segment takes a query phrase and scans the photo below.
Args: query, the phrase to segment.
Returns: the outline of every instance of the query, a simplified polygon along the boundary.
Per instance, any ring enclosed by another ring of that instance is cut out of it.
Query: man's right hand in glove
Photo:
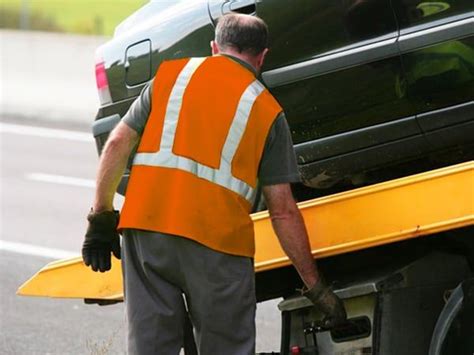
[[[95,271],[105,272],[111,269],[111,253],[120,260],[120,237],[117,231],[117,227],[119,219],[119,215],[118,211],[105,211],[97,213],[91,210],[87,217],[89,223],[82,249],[82,255],[85,265],[90,266],[94,272]]]
[[[344,322],[347,318],[346,312],[343,303],[335,293],[326,285],[321,280],[317,284],[310,289],[303,290],[302,295],[308,298],[316,306],[319,311],[323,313],[324,317],[322,321],[322,326],[325,328],[331,328]]]

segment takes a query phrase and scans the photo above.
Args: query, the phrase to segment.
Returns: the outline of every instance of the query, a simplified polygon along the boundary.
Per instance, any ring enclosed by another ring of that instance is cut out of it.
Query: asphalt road
[[[94,116],[99,103],[95,78],[95,50],[109,39],[106,37],[32,31],[23,31],[0,29],[0,62],[1,82],[3,87],[8,89],[3,90],[0,96],[0,112],[3,117],[29,118],[46,119],[61,122],[76,123],[89,122],[90,118]]]
[[[93,199],[93,181],[98,160],[94,144],[88,132],[77,132],[64,125],[39,130],[36,126],[20,126],[4,120],[0,124],[0,151],[1,173],[0,194],[1,198],[0,215],[0,354],[123,354],[125,347],[125,321],[123,304],[101,307],[94,305],[85,305],[82,300],[50,299],[15,296],[16,289],[44,265],[50,261],[79,253],[86,224],[85,217]],[[276,307],[277,300],[258,305],[257,316],[257,351],[278,351],[280,339],[279,313]]]

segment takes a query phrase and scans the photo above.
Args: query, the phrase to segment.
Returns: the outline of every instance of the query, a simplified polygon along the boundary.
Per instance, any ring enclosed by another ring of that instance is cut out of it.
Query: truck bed
[[[312,253],[316,259],[339,256],[353,252],[390,244],[474,225],[474,161],[465,163],[321,198],[298,203],[307,227],[311,245]],[[81,257],[49,263],[17,290],[19,295],[106,300],[123,300],[121,267],[118,260],[113,260],[112,270],[106,273],[96,273],[85,267]],[[254,222],[256,246],[255,265],[257,288],[257,299],[261,301],[267,299],[282,296],[291,284],[282,287],[270,286],[290,277],[298,282],[288,259],[282,250],[271,226],[271,222],[268,212],[261,212],[251,215]]]

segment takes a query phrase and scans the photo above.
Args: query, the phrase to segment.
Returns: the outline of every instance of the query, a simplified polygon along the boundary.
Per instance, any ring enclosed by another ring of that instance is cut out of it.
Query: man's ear
[[[216,42],[215,41],[211,41],[210,44],[212,52],[212,55],[216,55],[220,53],[219,47],[218,47]]]
[[[270,49],[266,48],[257,56],[257,61],[258,71],[262,67],[266,56],[269,50]]]

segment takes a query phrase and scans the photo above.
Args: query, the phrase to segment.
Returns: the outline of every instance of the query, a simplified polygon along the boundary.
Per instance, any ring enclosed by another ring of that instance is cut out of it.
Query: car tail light
[[[102,58],[101,58],[96,62],[95,69],[96,81],[99,95],[99,99],[101,104],[107,104],[112,102],[110,92],[105,65],[105,64]]]

